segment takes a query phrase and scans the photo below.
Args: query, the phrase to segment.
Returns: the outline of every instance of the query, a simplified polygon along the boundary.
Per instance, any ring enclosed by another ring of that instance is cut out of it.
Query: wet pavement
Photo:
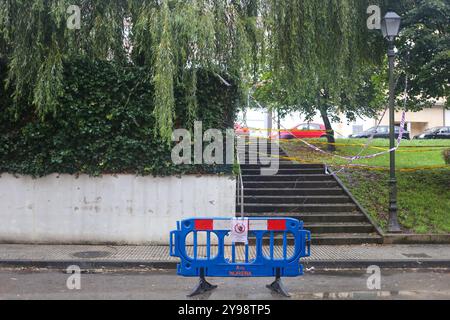
[[[173,271],[152,270],[144,271],[112,271],[89,274],[81,274],[80,279],[81,290],[68,290],[67,281],[70,275],[61,272],[45,270],[30,270],[0,269],[0,300],[9,299],[57,299],[68,300],[91,299],[106,299],[183,300],[195,285],[198,280],[178,277]],[[364,270],[355,271],[331,271],[309,272],[303,277],[291,279],[284,279],[284,283],[295,300],[324,300],[337,299],[342,300],[355,299],[359,300],[414,299],[450,299],[450,270],[381,270],[381,290],[368,290],[368,280],[371,275]],[[218,278],[209,280],[220,287],[213,292],[196,298],[193,300],[262,300],[285,299],[270,293],[265,286],[270,283],[272,279],[261,278],[245,279],[230,279]],[[376,282],[369,281],[372,287]]]
[[[125,268],[134,268],[144,266],[148,268],[176,269],[179,259],[170,256],[168,246],[103,246],[81,245],[20,245],[2,244],[0,248],[0,267],[41,267],[61,269],[73,264],[93,269],[107,267],[114,269]],[[301,260],[306,266],[323,269],[330,268],[364,268],[374,264],[384,268],[450,268],[450,245],[357,245],[353,246],[312,246],[312,256]],[[237,261],[244,261],[244,250],[237,249]],[[206,247],[200,245],[198,254],[201,256],[206,254]],[[274,255],[282,255],[282,247],[275,246]],[[227,256],[231,258],[231,247],[227,246],[225,250]],[[267,252],[269,247],[262,247]]]

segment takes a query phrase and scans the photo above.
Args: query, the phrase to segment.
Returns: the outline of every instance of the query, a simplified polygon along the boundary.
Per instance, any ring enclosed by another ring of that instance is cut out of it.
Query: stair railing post
[[[240,205],[241,217],[244,218],[244,192],[245,194],[243,179],[242,173],[242,169],[239,156],[239,149],[237,153],[236,151],[237,157],[237,163],[239,168],[238,187],[238,205]],[[236,138],[239,139],[239,137]]]

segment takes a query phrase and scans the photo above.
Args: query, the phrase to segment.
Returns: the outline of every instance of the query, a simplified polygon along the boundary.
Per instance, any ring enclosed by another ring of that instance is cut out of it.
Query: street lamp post
[[[390,119],[390,148],[391,150],[395,148],[395,85],[394,75],[395,59],[396,55],[394,42],[399,33],[401,21],[401,17],[394,12],[388,12],[382,21],[381,27],[384,38],[388,41],[389,45],[388,49],[389,69],[389,105],[390,113],[389,111]],[[390,190],[389,195],[389,222],[388,231],[391,233],[399,233],[401,230],[398,220],[397,190],[396,167],[395,160],[396,162],[396,153],[394,149],[390,154],[390,177],[389,186]]]

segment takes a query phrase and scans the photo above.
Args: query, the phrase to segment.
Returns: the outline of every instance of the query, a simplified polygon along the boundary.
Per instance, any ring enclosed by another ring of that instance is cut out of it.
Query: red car
[[[244,127],[237,123],[236,123],[234,128],[235,130],[236,135],[246,136],[250,134],[250,130],[248,128]]]
[[[327,136],[327,132],[325,126],[320,124],[309,123],[305,123],[297,126],[290,130],[282,130],[280,133],[280,139],[294,139],[299,138],[303,139],[324,138]]]

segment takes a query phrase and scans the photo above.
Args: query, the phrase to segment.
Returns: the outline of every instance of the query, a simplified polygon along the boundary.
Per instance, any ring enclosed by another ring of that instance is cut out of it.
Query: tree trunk
[[[335,133],[332,127],[331,122],[328,116],[327,107],[322,105],[319,109],[326,129],[327,131],[328,151],[333,152],[337,151],[336,150],[335,144],[336,142],[335,137]]]
[[[273,112],[271,108],[268,108],[267,118],[268,134],[268,135],[269,140],[272,136],[273,126]]]

